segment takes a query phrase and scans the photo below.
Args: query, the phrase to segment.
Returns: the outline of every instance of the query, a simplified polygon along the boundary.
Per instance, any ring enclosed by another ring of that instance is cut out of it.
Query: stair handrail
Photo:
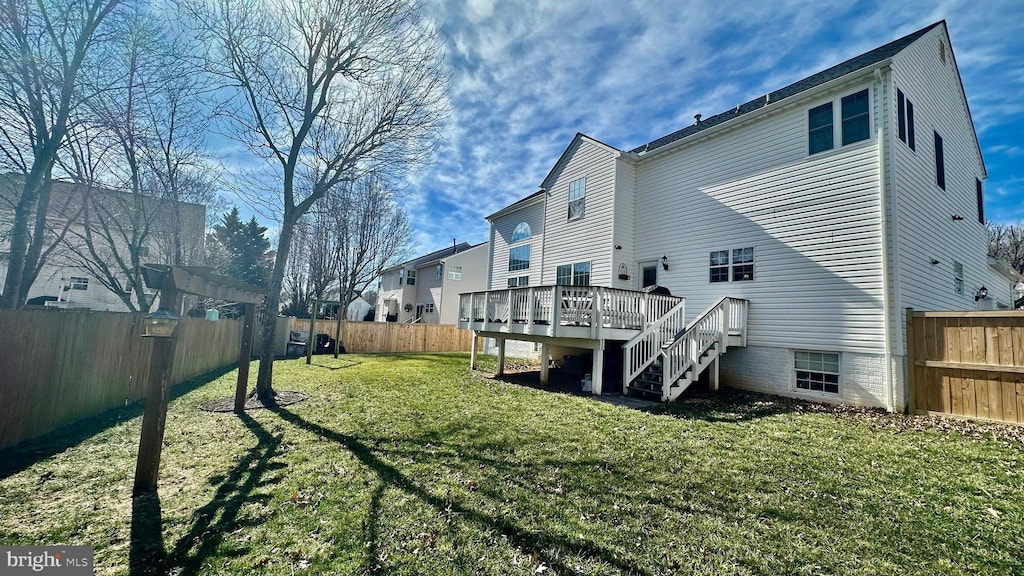
[[[669,340],[685,326],[685,297],[678,302],[663,315],[652,322],[643,330],[623,345],[623,382],[627,384],[632,381],[657,359],[664,343]]]
[[[730,297],[723,297],[703,312],[696,318],[668,344],[661,349],[663,397],[667,397],[669,386],[685,374],[686,370],[698,364],[702,356],[710,350],[717,343],[719,347],[717,353],[722,353],[727,343],[727,329],[726,322]]]

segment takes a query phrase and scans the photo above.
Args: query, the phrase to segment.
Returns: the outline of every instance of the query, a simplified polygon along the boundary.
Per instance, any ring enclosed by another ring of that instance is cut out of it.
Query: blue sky
[[[690,1],[566,0],[550,1],[426,0],[424,8],[443,36],[452,75],[450,98],[453,113],[434,164],[411,177],[407,205],[414,229],[414,254],[425,253],[459,240],[474,243],[487,240],[488,228],[485,216],[533,192],[578,130],[620,149],[630,149],[692,123],[694,113],[711,116],[945,18],[989,173],[986,189],[987,218],[1004,224],[1024,220],[1024,77],[1024,1],[835,2],[825,1]]]

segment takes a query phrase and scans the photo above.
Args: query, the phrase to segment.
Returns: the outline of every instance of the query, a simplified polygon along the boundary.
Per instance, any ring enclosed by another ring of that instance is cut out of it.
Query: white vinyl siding
[[[637,283],[641,281],[642,271],[637,269],[636,256],[634,251],[635,241],[635,191],[636,163],[619,158],[616,162],[615,171],[615,193],[613,219],[612,266],[616,273],[612,277],[612,287],[635,290],[643,286]],[[619,270],[624,267],[629,279],[618,278]]]
[[[531,245],[531,272],[535,277],[536,284],[545,248],[544,221],[544,201],[539,201],[495,218],[491,222],[492,229],[490,247],[490,272],[489,289],[506,289],[508,278],[522,276],[520,272],[508,270],[510,246]],[[524,223],[530,228],[531,235],[528,239],[511,242],[515,229]]]
[[[821,154],[807,155],[807,113],[812,106],[869,88],[870,74],[862,81],[765,116],[744,127],[639,162],[637,170],[636,254],[657,257],[664,253],[671,264],[669,271],[659,270],[659,284],[686,298],[688,322],[723,295],[750,299],[748,345],[879,353],[883,351],[882,291],[878,147],[875,137]],[[709,255],[716,250],[755,247],[756,281],[709,283]],[[873,117],[877,117],[877,90],[870,90]]]
[[[540,284],[555,284],[557,266],[569,262],[591,261],[591,281],[593,285],[609,286],[612,278],[613,225],[616,161],[612,151],[583,137],[578,137],[544,183],[548,193],[545,217],[543,267]],[[570,184],[582,177],[586,177],[586,216],[580,220],[566,221]]]
[[[913,95],[915,121],[919,138],[915,152],[898,140],[898,109],[894,105],[890,114],[893,137],[892,156],[895,180],[889,185],[896,209],[893,225],[898,227],[893,249],[898,256],[899,286],[893,312],[896,318],[907,307],[923,310],[967,310],[975,308],[974,293],[979,286],[1004,285],[1005,281],[990,273],[986,258],[987,236],[985,226],[970,216],[977,211],[977,179],[983,177],[981,162],[956,68],[943,27],[939,26],[895,56],[889,93],[894,104],[897,99],[896,89],[901,89],[907,98]],[[943,136],[946,191],[940,191],[936,184],[933,130]],[[963,295],[950,288],[953,262],[964,263]],[[902,321],[895,325],[897,353],[903,354]],[[946,64],[940,61],[940,41],[946,46]],[[964,220],[953,220],[953,214],[964,216]]]

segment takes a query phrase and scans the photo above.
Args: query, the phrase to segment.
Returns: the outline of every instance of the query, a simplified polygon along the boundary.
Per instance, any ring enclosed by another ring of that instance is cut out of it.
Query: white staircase
[[[671,326],[681,325],[682,303],[658,320],[623,346],[625,387],[628,392],[667,401],[676,400],[710,366],[731,346],[746,346],[746,334],[747,300],[725,297],[706,310],[687,326],[668,335]]]

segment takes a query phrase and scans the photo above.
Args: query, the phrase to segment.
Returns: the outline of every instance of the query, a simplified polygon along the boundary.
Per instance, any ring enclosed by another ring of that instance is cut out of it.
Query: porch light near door
[[[976,302],[982,299],[987,298],[988,294],[987,288],[983,284],[977,291],[975,295],[975,300]]]
[[[669,268],[667,255],[663,255],[661,259],[660,260],[661,266],[662,264],[663,269],[667,271]]]

